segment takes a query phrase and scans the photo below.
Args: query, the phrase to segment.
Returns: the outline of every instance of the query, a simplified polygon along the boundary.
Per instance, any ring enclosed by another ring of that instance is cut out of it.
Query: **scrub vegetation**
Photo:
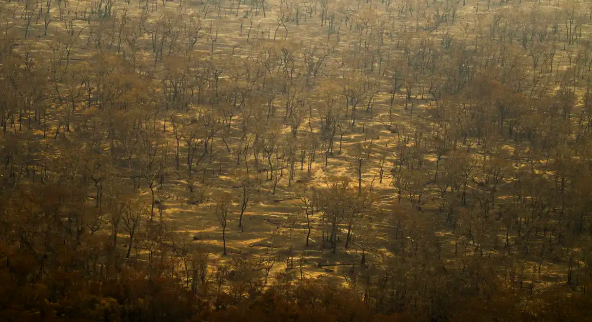
[[[583,321],[592,315],[592,70],[592,0],[5,0],[0,3],[0,321]]]

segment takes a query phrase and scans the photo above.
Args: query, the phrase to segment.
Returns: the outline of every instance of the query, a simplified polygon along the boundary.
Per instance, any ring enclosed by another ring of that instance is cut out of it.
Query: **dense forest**
[[[592,316],[592,106],[592,0],[4,0],[0,7],[0,321],[586,321]]]

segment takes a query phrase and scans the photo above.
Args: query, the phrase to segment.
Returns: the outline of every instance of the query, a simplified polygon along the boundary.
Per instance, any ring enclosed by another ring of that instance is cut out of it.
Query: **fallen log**
[[[323,264],[320,262],[319,261],[317,266],[320,268],[326,267],[343,266],[349,266],[356,265],[353,263],[337,263],[327,264]]]
[[[274,247],[270,244],[253,244],[248,247],[261,247],[268,248],[272,248]]]

